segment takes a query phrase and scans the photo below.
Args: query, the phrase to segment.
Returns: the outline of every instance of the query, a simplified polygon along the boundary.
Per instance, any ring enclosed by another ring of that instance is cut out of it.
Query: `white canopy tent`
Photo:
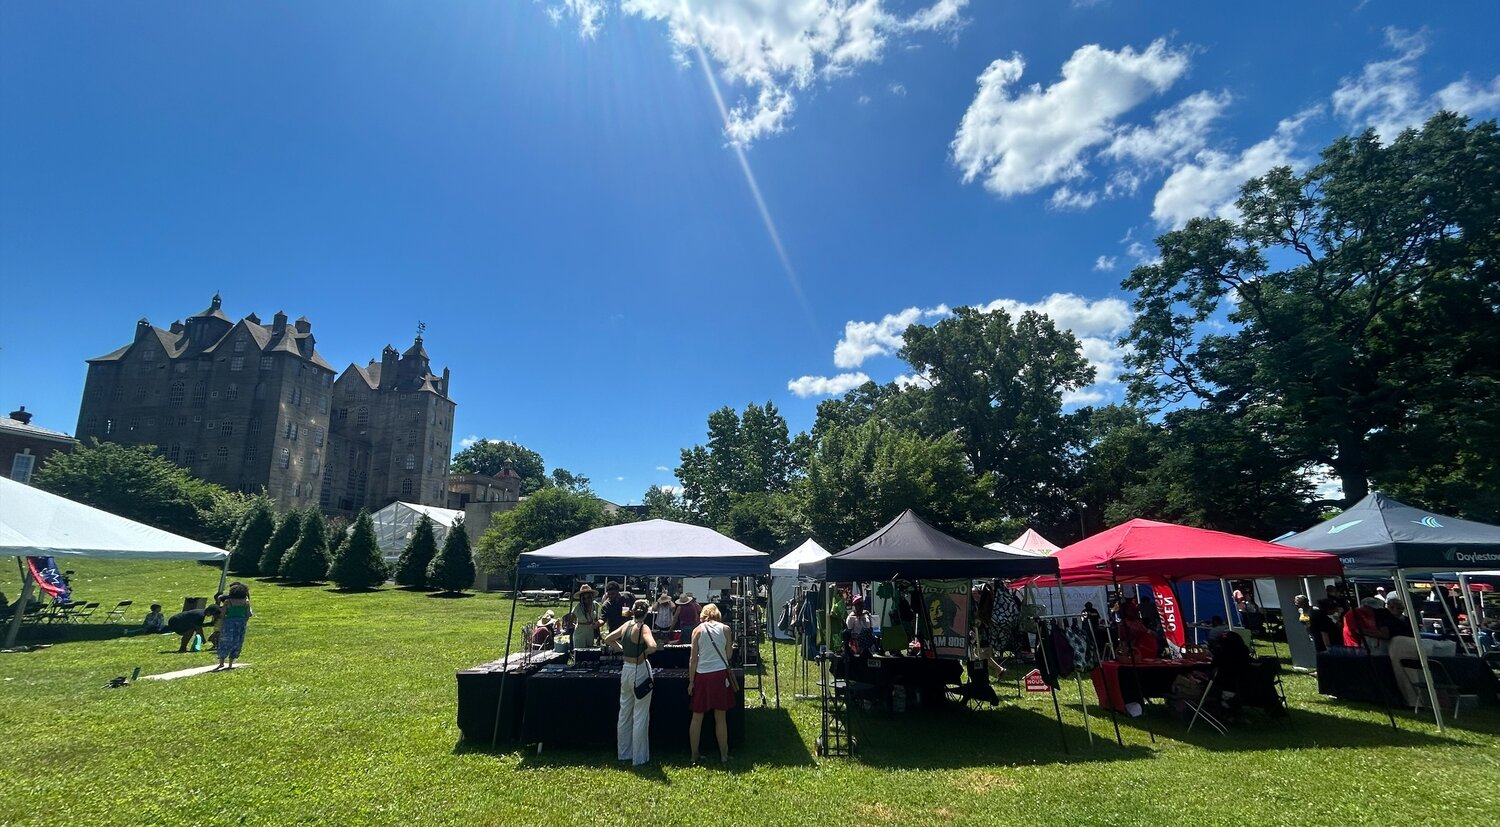
[[[376,543],[384,558],[389,562],[398,558],[412,537],[421,517],[425,515],[430,519],[436,543],[440,547],[445,542],[448,532],[464,515],[464,511],[396,501],[371,515],[375,530]]]
[[[770,633],[777,640],[791,640],[792,636],[778,627],[775,621],[783,605],[794,597],[796,589],[799,565],[828,557],[830,553],[819,545],[815,540],[810,538],[786,555],[770,564],[771,583],[770,594],[770,603],[767,607]]]
[[[124,518],[18,482],[0,478],[0,556],[136,558],[163,560],[224,560],[227,566],[227,551]],[[7,648],[13,644],[34,584],[28,568],[23,565],[23,587],[5,642]]]
[[[1107,606],[1107,591],[1105,586],[1069,586],[1061,587],[1033,588],[1031,596],[1035,603],[1043,607],[1047,614],[1079,613],[1086,603],[1093,603],[1096,608]],[[1033,529],[1028,528],[1010,543],[991,543],[984,547],[997,551],[1016,552],[1038,556],[1052,556],[1060,548]]]

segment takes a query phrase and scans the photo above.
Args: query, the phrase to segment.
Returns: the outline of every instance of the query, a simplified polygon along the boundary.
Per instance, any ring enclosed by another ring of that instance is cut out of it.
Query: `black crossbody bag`
[[[642,655],[642,661],[647,667],[647,673],[645,679],[634,684],[634,694],[637,699],[645,699],[654,689],[654,675],[650,662]],[[639,635],[636,643],[644,643],[644,628],[638,620],[636,624]]]

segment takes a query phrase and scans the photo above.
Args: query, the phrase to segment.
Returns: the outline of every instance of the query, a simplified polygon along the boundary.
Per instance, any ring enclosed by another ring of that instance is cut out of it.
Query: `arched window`
[[[411,495],[413,491],[413,481],[409,478],[403,478],[401,485],[401,493],[404,495]]]
[[[168,403],[183,403],[185,396],[185,383],[179,379],[170,384],[168,399]]]
[[[356,425],[359,427],[364,427],[369,425],[369,409],[365,406],[360,406],[357,411],[356,420]]]

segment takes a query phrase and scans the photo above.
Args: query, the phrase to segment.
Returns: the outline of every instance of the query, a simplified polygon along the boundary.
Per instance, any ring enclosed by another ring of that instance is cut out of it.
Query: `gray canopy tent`
[[[1279,544],[1338,555],[1348,576],[1375,575],[1393,577],[1404,596],[1411,594],[1407,576],[1492,569],[1500,560],[1500,527],[1429,512],[1392,499],[1379,492],[1372,492],[1338,516],[1282,540]],[[1427,652],[1419,645],[1417,652],[1439,731],[1445,728]]]
[[[592,529],[519,556],[515,589],[512,594],[511,618],[506,641],[506,658],[510,655],[521,576],[529,574],[610,575],[649,577],[673,577],[760,576],[768,574],[770,557],[708,528],[658,519]],[[497,706],[494,742],[498,742],[500,714]],[[774,671],[776,652],[772,646]]]
[[[225,566],[220,578],[220,591],[227,576],[228,552],[218,548],[127,519],[9,479],[0,478],[0,555],[18,557],[59,557],[138,558],[162,560],[224,560]],[[35,584],[29,568],[22,563],[23,586],[5,640],[5,649],[13,646]]]

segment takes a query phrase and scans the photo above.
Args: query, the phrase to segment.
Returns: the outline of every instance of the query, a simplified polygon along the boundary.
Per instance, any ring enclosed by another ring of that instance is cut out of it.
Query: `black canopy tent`
[[[1278,542],[1284,545],[1338,555],[1348,575],[1379,575],[1394,578],[1403,595],[1412,594],[1406,575],[1446,573],[1491,569],[1500,563],[1500,527],[1433,513],[1397,501],[1374,491],[1337,516]],[[1417,651],[1440,732],[1444,726],[1426,651],[1419,646]]]
[[[1057,559],[988,549],[952,537],[932,527],[909,508],[877,531],[837,554],[799,565],[800,576],[833,582],[976,578],[998,578],[1009,579],[1039,575],[1058,575]]]

